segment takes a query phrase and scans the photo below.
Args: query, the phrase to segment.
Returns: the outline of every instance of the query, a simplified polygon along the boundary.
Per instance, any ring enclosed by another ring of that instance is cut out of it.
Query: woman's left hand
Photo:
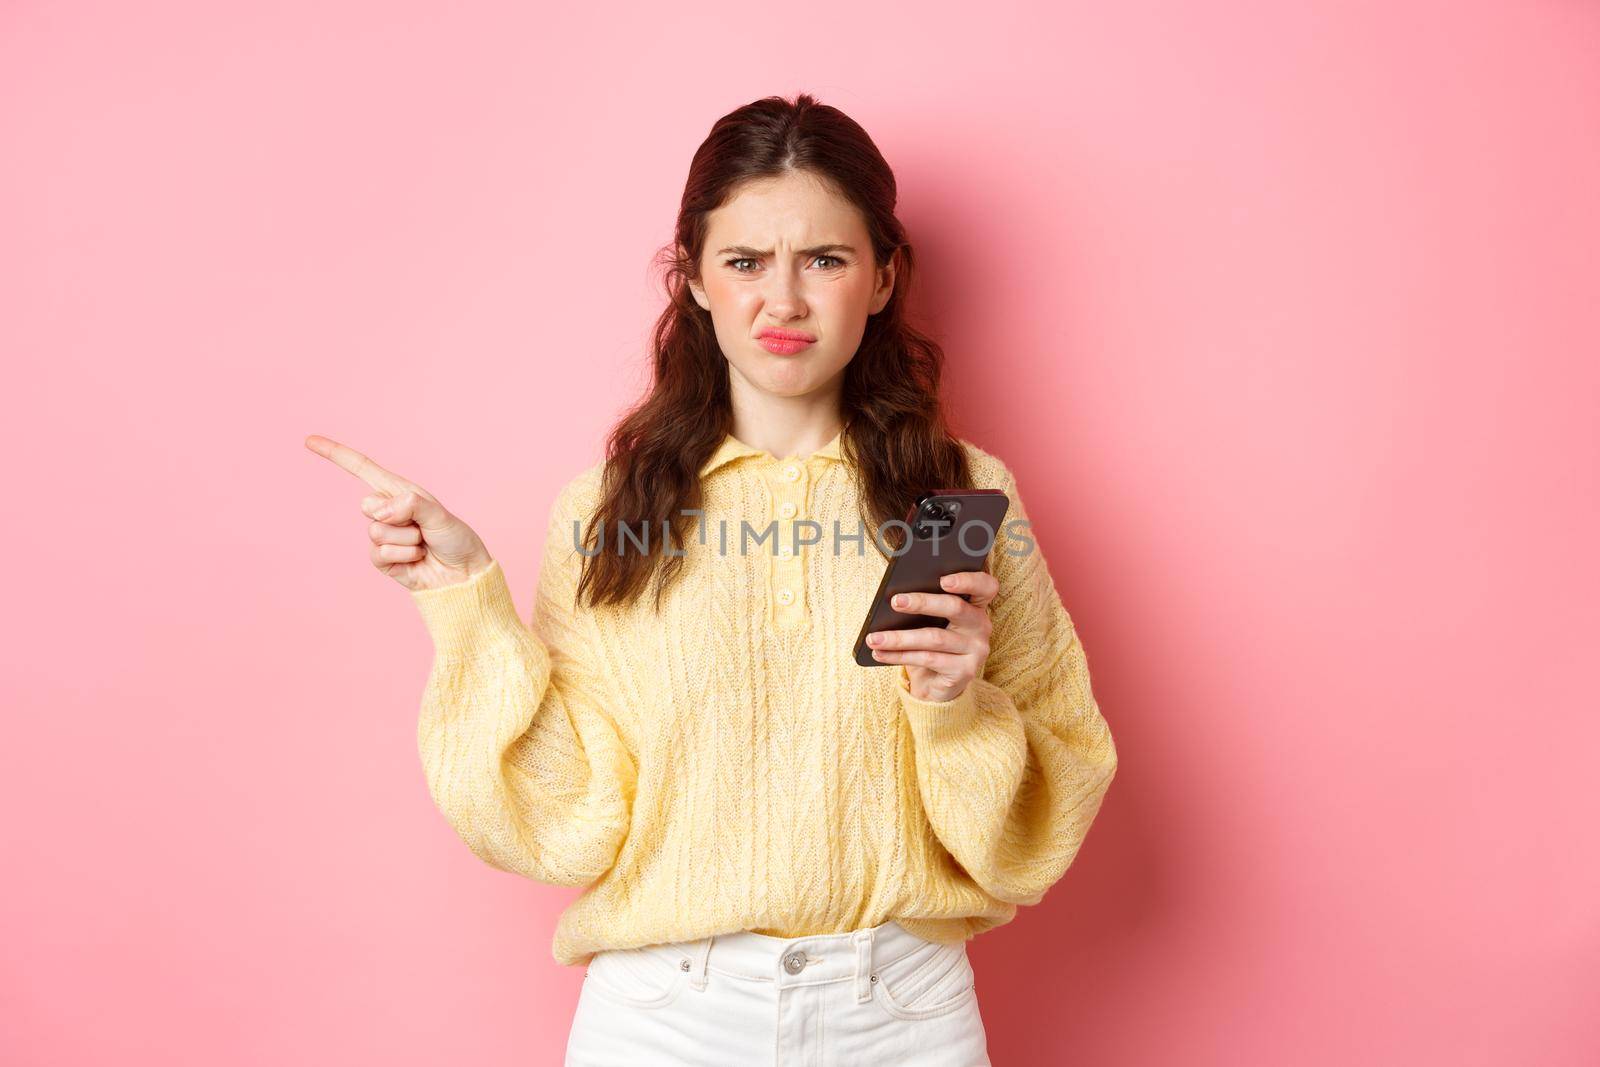
[[[912,695],[919,699],[934,702],[949,701],[960,695],[973,680],[981,675],[988,654],[991,623],[987,607],[999,593],[998,580],[986,570],[953,573],[940,579],[944,593],[898,593],[890,605],[898,611],[949,618],[947,627],[928,627],[874,632],[866,638],[878,662],[903,664],[906,670]]]

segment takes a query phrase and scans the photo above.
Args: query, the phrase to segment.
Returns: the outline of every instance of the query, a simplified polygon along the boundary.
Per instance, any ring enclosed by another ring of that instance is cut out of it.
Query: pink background
[[[1600,374],[1600,7],[1584,2],[1385,3],[1159,3],[903,6],[694,4],[535,15],[533,5],[9,3],[0,8],[0,345],[5,353],[8,583],[0,1059],[9,1064],[558,1064],[583,972],[551,960],[551,924],[571,894],[480,865],[430,806],[413,734],[431,648],[405,592],[368,564],[360,483],[301,447],[306,433],[332,435],[428,487],[484,534],[529,611],[542,521],[556,486],[600,455],[601,436],[645,382],[644,339],[660,298],[648,259],[667,238],[690,154],[717,116],[760,95],[810,90],[863,122],[892,163],[926,272],[914,306],[947,347],[957,428],[1013,465],[1085,645],[1122,760],[1118,780],[1078,862],[1042,905],[972,944],[996,1064],[1595,1063],[1600,1053],[1600,886],[1595,758]]]

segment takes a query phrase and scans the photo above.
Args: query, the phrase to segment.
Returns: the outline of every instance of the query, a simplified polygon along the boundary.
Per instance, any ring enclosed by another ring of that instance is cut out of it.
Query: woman
[[[987,569],[958,574],[903,607],[948,623],[881,634],[873,656],[887,671],[857,665],[852,644],[897,539],[891,532],[919,494],[932,488],[999,487],[1010,499],[1008,531],[1027,516],[1011,471],[997,457],[949,433],[938,397],[942,353],[903,319],[914,259],[894,209],[895,178],[865,132],[845,115],[806,96],[761,99],[720,119],[693,159],[670,256],[669,305],[654,330],[654,379],[648,397],[611,431],[606,457],[563,485],[550,512],[531,628],[520,620],[499,564],[475,533],[428,492],[323,437],[307,444],[368,481],[373,563],[410,590],[436,649],[419,719],[419,747],[433,801],[473,852],[488,864],[550,884],[587,887],[559,918],[552,950],[559,963],[589,965],[566,1050],[569,1065],[907,1063],[925,1067],[989,1063],[966,940],[1039,901],[1076,855],[1118,765],[1111,735],[1093,697],[1083,648],[1032,539],[997,536]]]

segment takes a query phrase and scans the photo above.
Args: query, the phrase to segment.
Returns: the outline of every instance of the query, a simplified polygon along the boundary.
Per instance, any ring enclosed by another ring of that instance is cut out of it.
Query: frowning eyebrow
[[[798,254],[812,256],[840,252],[855,254],[857,250],[852,246],[834,243],[817,246],[800,250]],[[760,258],[767,257],[773,254],[772,250],[760,250],[747,246],[733,246],[720,249],[715,255],[735,254],[743,257]]]

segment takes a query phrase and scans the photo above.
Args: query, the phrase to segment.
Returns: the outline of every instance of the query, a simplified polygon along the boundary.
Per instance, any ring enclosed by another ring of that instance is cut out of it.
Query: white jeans
[[[598,952],[588,966],[566,1049],[565,1067],[842,1067],[904,1064],[919,1067],[990,1067],[966,943],[947,945],[922,939],[892,922],[839,934],[781,938],[744,931],[691,941]]]

